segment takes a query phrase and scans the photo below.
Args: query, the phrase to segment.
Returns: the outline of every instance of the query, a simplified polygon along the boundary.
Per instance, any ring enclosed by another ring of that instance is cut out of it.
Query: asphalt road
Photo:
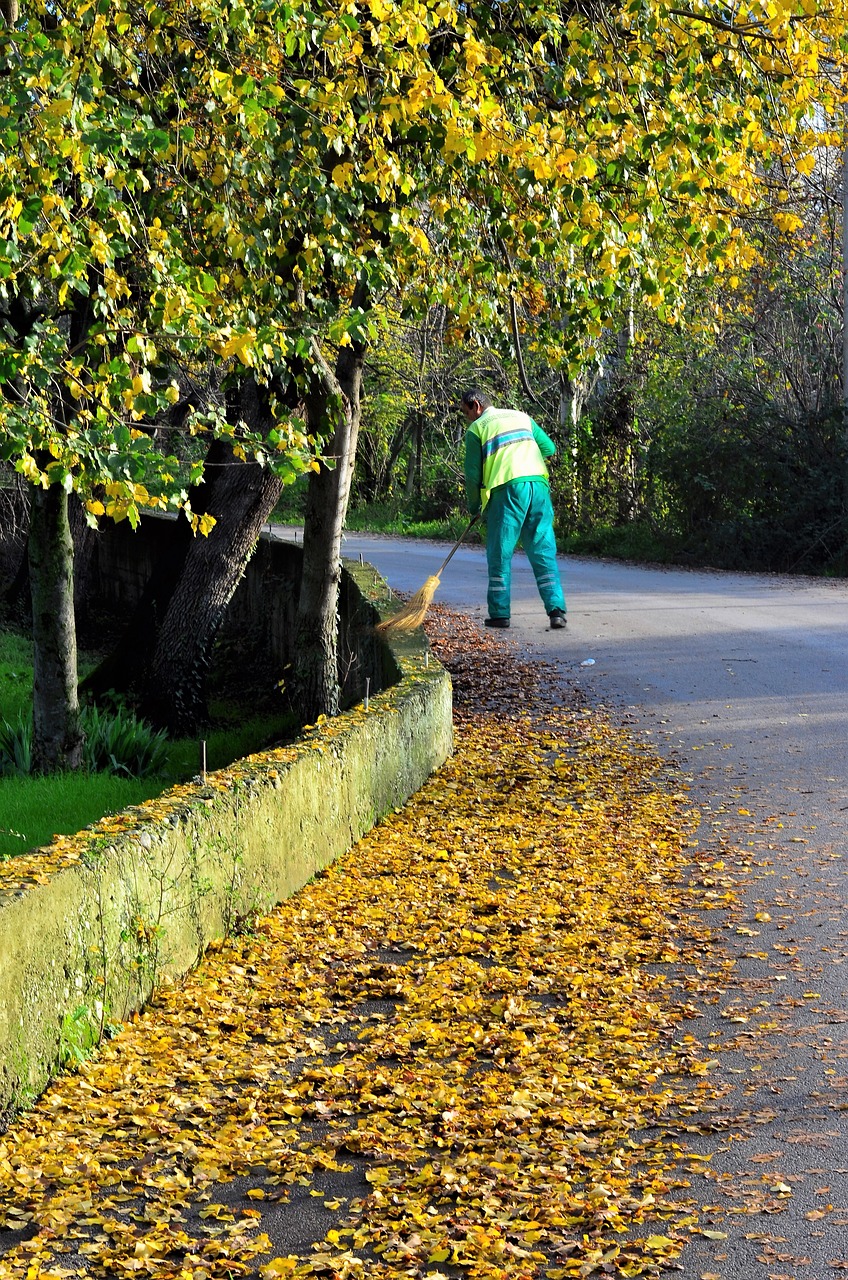
[[[558,665],[591,699],[678,764],[701,818],[698,851],[715,855],[715,894],[736,890],[735,910],[710,913],[726,956],[735,962],[725,981],[693,997],[695,1017],[683,1025],[719,1062],[710,1075],[711,1098],[693,1119],[691,1149],[709,1157],[692,1176],[692,1196],[711,1207],[682,1257],[684,1277],[825,1280],[848,1267],[848,974],[848,926],[844,914],[848,809],[848,582],[637,566],[570,558],[561,561],[569,615],[567,631],[550,632],[526,559],[518,554],[514,564],[512,628],[502,636]],[[342,553],[371,562],[397,591],[412,592],[436,571],[448,549],[440,544],[349,534]],[[461,548],[446,571],[436,599],[482,619],[485,615],[485,563],[479,548]],[[693,977],[683,964],[675,977],[682,983]]]

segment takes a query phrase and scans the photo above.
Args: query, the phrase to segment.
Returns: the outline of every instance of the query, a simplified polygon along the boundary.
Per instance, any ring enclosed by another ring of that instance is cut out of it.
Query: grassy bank
[[[211,772],[290,735],[297,727],[290,713],[256,715],[245,721],[242,702],[221,699],[210,704],[212,726],[199,737],[170,742],[164,764],[155,777],[137,778],[111,773],[78,773],[49,776],[0,776],[0,860],[49,843],[55,835],[72,834],[104,816],[158,795],[163,789],[197,775],[201,770],[202,740],[206,742],[206,767]],[[0,630],[0,719],[13,723],[30,715],[33,672],[29,638],[16,632]],[[91,664],[83,653],[80,665],[84,673]]]
[[[0,860],[49,843],[54,835],[75,833],[102,816],[114,813],[158,794],[162,790],[163,782],[156,779],[140,780],[120,777],[113,774],[79,774],[24,777],[0,777]]]
[[[462,506],[443,514],[434,511],[425,501],[420,505],[397,499],[389,501],[351,504],[346,515],[345,528],[352,532],[373,532],[448,541],[455,541],[467,526],[469,517]],[[305,488],[296,484],[285,491],[273,514],[274,523],[302,525],[304,516]],[[471,543],[482,541],[479,530],[473,529],[466,540]]]
[[[467,526],[469,518],[464,511],[453,511],[442,517],[427,518],[399,510],[392,504],[375,504],[361,506],[349,511],[346,520],[346,528],[351,531],[362,532],[380,532],[429,539],[455,541]],[[482,541],[476,528],[468,535],[467,542]]]
[[[636,521],[626,524],[600,524],[588,529],[570,529],[560,512],[556,528],[558,550],[562,554],[618,560],[641,564],[678,565],[695,569],[706,567],[736,571],[810,573],[831,577],[848,577],[848,553],[832,557],[827,564],[814,564],[802,552],[782,563],[763,563],[763,556],[754,541],[741,538],[735,526],[728,525],[724,530],[713,529],[708,544],[692,535],[685,536],[671,529],[659,528],[647,521]],[[430,518],[402,508],[399,503],[370,503],[349,510],[345,527],[352,532],[384,533],[453,542],[459,537],[467,522],[465,511],[457,510],[439,518]],[[303,516],[290,507],[274,515],[281,523],[298,523]],[[485,542],[485,532],[476,527],[465,540],[471,545]]]
[[[695,565],[697,557],[687,553],[677,540],[663,536],[647,524],[634,522],[628,525],[600,525],[590,530],[576,531],[558,531],[558,545],[561,553],[623,560],[642,563]]]
[[[694,563],[694,558],[678,546],[665,541],[649,525],[601,526],[589,531],[566,530],[560,520],[557,530],[557,544],[561,553],[654,563]],[[427,519],[399,508],[398,504],[372,502],[348,511],[346,527],[349,531],[391,534],[427,539],[456,541],[469,523],[467,513],[458,509],[440,518]],[[469,544],[482,544],[485,540],[485,531],[475,527],[464,540]],[[293,523],[300,517],[290,510],[285,518]]]

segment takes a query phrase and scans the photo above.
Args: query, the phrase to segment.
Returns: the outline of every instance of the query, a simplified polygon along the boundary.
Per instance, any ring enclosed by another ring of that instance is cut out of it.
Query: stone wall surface
[[[39,1093],[62,1060],[140,1007],[163,978],[181,976],[197,963],[207,945],[287,897],[347,849],[391,809],[402,804],[446,758],[452,749],[451,692],[449,676],[430,655],[422,632],[385,643],[374,636],[373,623],[387,604],[387,591],[371,566],[345,565],[346,630],[384,673],[397,675],[395,683],[336,718],[307,729],[296,742],[251,757],[127,812],[115,835],[85,833],[59,858],[47,848],[23,878],[15,873],[15,860],[0,865],[0,1118]],[[252,589],[268,613],[269,595]]]

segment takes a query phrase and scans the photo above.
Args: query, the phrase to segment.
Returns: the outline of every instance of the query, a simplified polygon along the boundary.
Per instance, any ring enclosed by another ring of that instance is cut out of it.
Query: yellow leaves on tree
[[[144,4],[131,17],[119,7],[83,5],[56,24],[19,31],[6,51],[0,115],[18,142],[7,150],[7,193],[0,207],[0,228],[7,241],[0,286],[7,298],[38,296],[46,314],[39,343],[12,335],[0,351],[0,381],[27,384],[28,417],[6,402],[11,455],[37,457],[31,419],[52,420],[63,397],[67,316],[89,328],[74,347],[82,363],[69,393],[77,421],[102,441],[102,462],[121,437],[115,424],[167,412],[165,353],[178,347],[180,359],[232,361],[262,378],[302,369],[303,350],[325,341],[363,271],[374,283],[374,298],[400,294],[406,307],[440,301],[469,326],[502,334],[507,296],[529,279],[561,323],[550,355],[575,361],[636,291],[670,316],[687,277],[714,269],[739,270],[747,246],[734,217],[769,198],[764,176],[779,163],[805,173],[838,94],[838,59],[846,5],[753,0],[730,16],[710,5],[610,3],[599,22],[576,6],[459,7],[447,0],[372,0],[367,5],[289,3],[255,11],[204,0],[200,33],[194,4]],[[165,338],[158,355],[122,363],[130,333]],[[162,83],[150,103],[138,101],[139,58]],[[135,454],[126,465],[153,469],[156,459]],[[81,459],[67,474],[84,490]],[[84,469],[97,471],[94,449]],[[308,464],[294,456],[293,475]]]

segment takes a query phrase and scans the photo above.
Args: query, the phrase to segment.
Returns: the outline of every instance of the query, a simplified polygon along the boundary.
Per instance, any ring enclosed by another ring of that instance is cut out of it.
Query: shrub
[[[31,772],[32,756],[32,741],[33,731],[30,717],[20,713],[11,723],[4,718],[0,723],[0,775],[27,775]]]
[[[169,743],[164,732],[154,730],[149,724],[123,708],[105,711],[93,706],[85,706],[81,712],[81,726],[85,735],[83,766],[87,772],[110,772],[138,779],[155,776],[164,772],[168,763]],[[14,722],[0,721],[0,775],[29,775],[32,768],[32,718],[21,713]]]
[[[91,772],[108,771],[140,779],[162,773],[167,766],[169,745],[165,731],[158,731],[133,713],[120,707],[108,712],[92,705],[82,708],[81,721],[86,738],[84,750],[84,767]]]

